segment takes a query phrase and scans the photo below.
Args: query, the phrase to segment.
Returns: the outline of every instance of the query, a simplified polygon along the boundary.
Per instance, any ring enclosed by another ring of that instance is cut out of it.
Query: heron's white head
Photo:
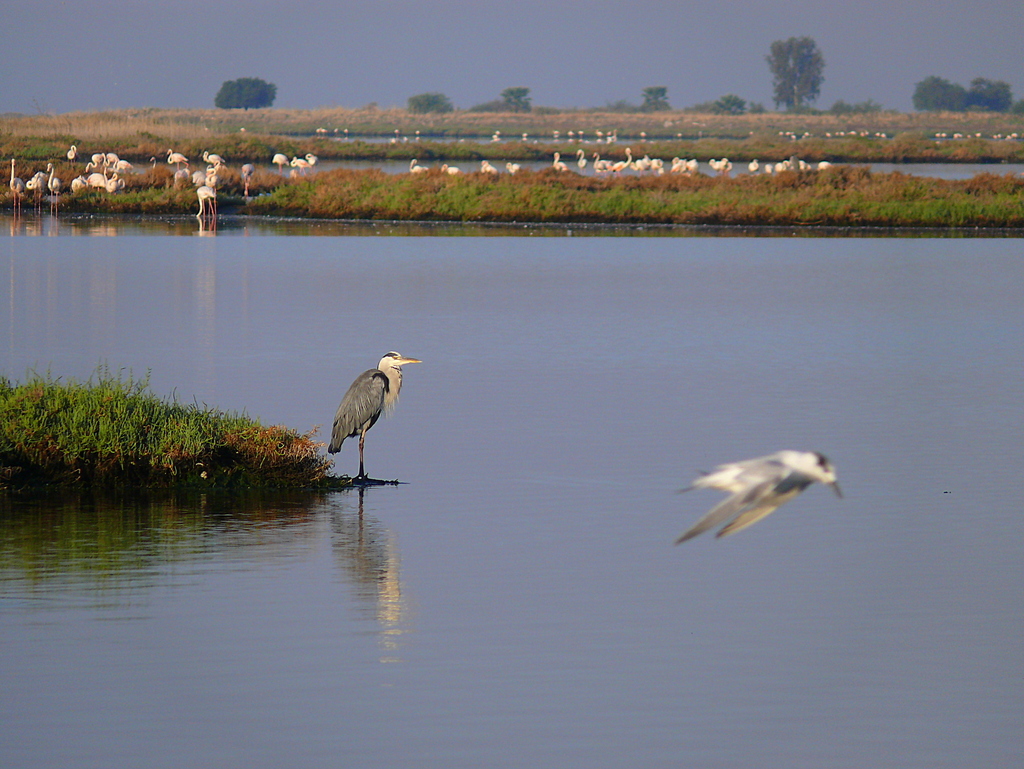
[[[401,367],[406,364],[423,362],[418,359],[405,357],[396,351],[391,351],[382,356],[377,368],[384,373],[388,380],[389,385],[384,402],[384,410],[389,413],[397,401],[402,384],[402,372]]]
[[[390,351],[383,356],[378,365],[378,368],[383,371],[392,367],[399,368],[403,365],[411,363],[418,363],[423,361],[418,359],[405,357],[399,353],[394,351]]]

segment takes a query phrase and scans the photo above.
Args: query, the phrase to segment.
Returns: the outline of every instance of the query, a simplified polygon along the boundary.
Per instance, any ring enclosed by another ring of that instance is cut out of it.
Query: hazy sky
[[[872,98],[887,107],[910,111],[914,83],[933,74],[967,85],[976,76],[1010,82],[1015,99],[1024,98],[1024,0],[861,0],[852,3],[823,0],[576,0],[419,0],[84,0],[16,2],[4,0],[0,23],[0,112],[60,112],[130,107],[209,108],[223,80],[257,76],[278,85],[275,107],[404,106],[408,96],[428,91],[443,91],[460,109],[493,99],[507,86],[529,86],[534,105],[592,107],[623,99],[639,104],[644,86],[666,85],[672,106],[683,107],[732,93],[772,108],[771,79],[764,58],[773,40],[805,35],[815,38],[826,59],[825,80],[817,106],[826,108],[839,98],[851,103]]]

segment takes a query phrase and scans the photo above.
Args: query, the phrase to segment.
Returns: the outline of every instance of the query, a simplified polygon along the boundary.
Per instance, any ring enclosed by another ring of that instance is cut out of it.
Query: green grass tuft
[[[45,484],[68,485],[161,487],[174,486],[268,486],[307,487],[328,485],[340,480],[327,475],[331,461],[319,454],[320,443],[313,440],[313,432],[303,435],[282,426],[265,426],[247,416],[158,398],[149,388],[149,375],[137,380],[129,373],[125,378],[102,365],[86,382],[31,373],[22,384],[0,377],[0,487]]]

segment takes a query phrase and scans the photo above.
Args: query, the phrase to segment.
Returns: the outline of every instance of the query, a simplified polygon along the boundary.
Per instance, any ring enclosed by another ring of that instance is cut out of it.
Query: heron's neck
[[[387,378],[389,386],[385,395],[383,407],[385,411],[389,411],[394,408],[397,401],[402,383],[402,371],[400,366],[385,365],[381,370]]]

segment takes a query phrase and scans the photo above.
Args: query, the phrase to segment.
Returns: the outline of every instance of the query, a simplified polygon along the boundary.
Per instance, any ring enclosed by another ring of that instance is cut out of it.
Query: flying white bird
[[[677,545],[724,522],[728,522],[716,535],[720,537],[737,532],[766,516],[816,481],[830,485],[838,496],[842,496],[838,485],[834,467],[824,455],[816,452],[804,452],[785,450],[766,456],[718,466],[713,472],[704,474],[684,490],[711,488],[731,493],[730,497],[721,502],[676,540]]]

